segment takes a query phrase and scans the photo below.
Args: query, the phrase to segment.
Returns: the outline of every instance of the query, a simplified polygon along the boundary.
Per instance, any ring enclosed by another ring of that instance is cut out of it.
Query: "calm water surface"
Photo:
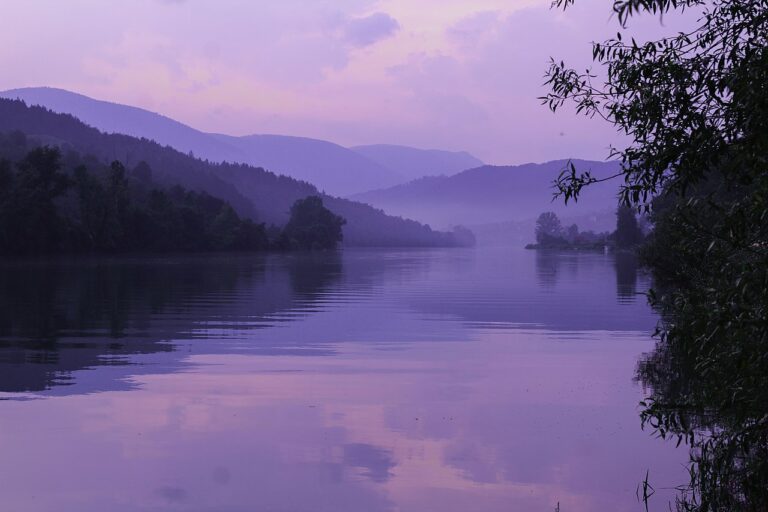
[[[656,491],[649,508],[665,510],[674,485],[684,480],[686,454],[640,430],[637,404],[644,392],[633,380],[638,357],[653,347],[648,335],[657,321],[640,294],[649,284],[630,258],[599,254],[556,254],[510,249],[349,252],[323,255],[223,256],[3,264],[0,273],[0,510],[17,511],[517,511],[560,511],[644,510],[634,493],[648,470]]]

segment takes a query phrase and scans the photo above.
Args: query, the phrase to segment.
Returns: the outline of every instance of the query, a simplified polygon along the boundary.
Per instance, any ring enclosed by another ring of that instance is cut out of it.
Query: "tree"
[[[635,212],[632,208],[625,205],[620,205],[617,209],[617,227],[613,237],[618,248],[630,248],[638,246],[643,240],[643,235],[638,224]]]
[[[535,231],[537,243],[541,244],[545,244],[554,240],[562,237],[562,227],[559,219],[555,213],[551,212],[543,212],[538,218],[536,222],[536,227]]]
[[[230,203],[203,192],[189,191],[178,185],[169,189],[154,188],[147,170],[128,175],[120,162],[114,162],[108,166],[91,156],[84,156],[70,149],[63,160],[57,149],[45,148],[28,149],[28,139],[16,133],[0,134],[0,255],[20,255],[55,254],[67,252],[195,251],[214,250],[261,250],[269,247],[264,224],[241,218]]]
[[[58,149],[47,147],[33,149],[17,165],[17,171],[13,180],[14,186],[8,195],[4,218],[7,247],[1,248],[8,252],[20,254],[47,253],[59,249],[63,233],[62,220],[58,213],[56,202],[72,184],[70,178],[61,172],[61,156]]]
[[[343,240],[342,226],[346,223],[345,219],[333,213],[324,206],[321,198],[317,196],[309,196],[303,199],[297,200],[291,208],[291,216],[282,233],[282,245],[288,248],[294,248],[308,250],[316,250],[333,249]]]
[[[542,100],[554,111],[568,101],[585,115],[601,117],[628,136],[631,143],[610,153],[621,162],[621,198],[625,205],[650,212],[655,227],[642,254],[657,278],[649,299],[663,313],[656,352],[641,365],[638,376],[652,389],[641,418],[662,436],[690,444],[690,486],[681,493],[679,510],[715,511],[768,510],[768,311],[768,89],[768,3],[764,0],[615,0],[614,10],[623,28],[631,17],[643,13],[663,14],[672,10],[701,9],[700,19],[691,29],[649,42],[625,41],[620,30],[616,38],[593,45],[593,59],[604,71],[604,83],[598,85],[595,71],[578,72],[553,59],[547,77],[551,90]],[[581,189],[599,180],[569,164],[555,184],[566,200],[578,199]],[[555,0],[555,6],[566,7],[574,0]]]
[[[578,226],[576,224],[572,224],[565,230],[564,235],[567,241],[572,244],[576,242],[578,238],[579,232]]]

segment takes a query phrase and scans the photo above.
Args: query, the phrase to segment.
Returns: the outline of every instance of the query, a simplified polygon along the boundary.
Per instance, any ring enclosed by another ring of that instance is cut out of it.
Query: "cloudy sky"
[[[3,0],[3,29],[0,33],[0,89],[44,85],[65,88],[97,98],[134,105],[164,114],[203,130],[233,134],[276,133],[323,138],[345,145],[388,143],[469,151],[490,163],[517,163],[567,157],[605,158],[609,142],[620,143],[612,128],[599,121],[579,118],[569,113],[551,114],[536,98],[546,92],[542,85],[549,55],[584,67],[589,64],[590,41],[613,35],[619,27],[610,10],[611,0],[580,0],[565,13],[549,9],[549,0],[80,0]],[[645,34],[662,30],[659,19],[647,19],[631,29]]]

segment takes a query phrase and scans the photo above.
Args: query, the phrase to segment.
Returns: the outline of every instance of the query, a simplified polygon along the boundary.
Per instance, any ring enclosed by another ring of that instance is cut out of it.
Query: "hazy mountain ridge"
[[[21,101],[0,99],[0,132],[20,131],[44,143],[55,143],[65,150],[69,147],[86,155],[92,155],[101,162],[121,161],[129,170],[146,161],[152,169],[153,180],[164,185],[180,184],[193,190],[203,190],[230,203],[238,213],[261,222],[282,224],[287,220],[290,206],[298,199],[319,193],[314,185],[243,164],[215,164],[198,159],[152,141],[119,134],[106,134],[86,125],[71,115],[54,113],[42,107],[28,107]],[[453,245],[451,234],[436,232],[416,222],[388,216],[374,207],[324,195],[327,205],[336,213],[345,217],[348,222],[344,229],[345,243],[349,245],[415,245],[420,246]]]
[[[211,134],[214,138],[235,148],[242,153],[245,161],[295,178],[312,183],[322,190],[335,195],[346,195],[365,190],[393,185],[405,180],[396,173],[338,144],[318,139],[279,135],[252,135],[239,137],[217,134]]]
[[[584,189],[583,200],[565,205],[562,198],[553,201],[553,182],[567,164],[569,160],[557,160],[540,164],[531,163],[514,166],[484,166],[467,170],[453,176],[426,177],[408,183],[385,189],[353,195],[352,199],[368,203],[391,213],[404,216],[428,223],[433,226],[449,226],[457,224],[480,224],[519,220],[534,217],[544,211],[553,211],[561,215],[573,216],[615,208],[618,182],[599,183]],[[618,163],[572,160],[579,171],[591,170],[596,177],[607,176],[618,168]]]
[[[162,145],[169,145],[184,153],[192,152],[196,156],[215,162],[231,161],[229,162],[243,161],[243,155],[237,149],[202,132],[161,114],[148,111],[140,108],[94,99],[84,95],[60,89],[45,87],[30,87],[0,92],[0,97],[11,99],[20,99],[29,105],[39,105],[59,113],[71,114],[84,123],[106,133],[116,133],[153,140]]]
[[[431,149],[419,149],[406,146],[383,144],[352,146],[351,150],[385,167],[396,171],[410,180],[418,179],[425,176],[440,175],[451,175],[469,169],[485,165],[482,161],[465,151],[450,151]]]
[[[250,135],[240,137],[203,132],[165,116],[139,108],[95,99],[69,91],[46,87],[31,87],[0,92],[0,97],[24,100],[27,104],[43,106],[55,112],[70,114],[87,124],[107,133],[117,133],[148,139],[212,162],[244,163],[310,182],[321,190],[330,194],[343,196],[393,185],[426,174],[449,174],[472,166],[464,162],[480,162],[469,154],[431,150],[422,150],[401,146],[367,146],[351,149],[323,140],[281,135]],[[388,156],[382,159],[378,154],[385,147]],[[373,157],[365,156],[371,148],[375,148]],[[396,166],[405,170],[401,173]]]

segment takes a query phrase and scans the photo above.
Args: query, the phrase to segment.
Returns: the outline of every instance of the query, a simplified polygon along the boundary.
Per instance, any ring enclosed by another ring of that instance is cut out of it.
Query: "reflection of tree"
[[[638,267],[638,258],[635,252],[627,251],[616,251],[613,256],[616,276],[617,295],[620,302],[632,302],[636,299],[637,291]]]
[[[266,258],[258,255],[189,257],[174,259],[96,260],[84,263],[0,264],[0,392],[39,391],[72,382],[73,372],[98,366],[131,364],[131,356],[172,352],[175,347],[166,341],[192,334],[211,325],[224,329],[252,326],[254,317],[268,318],[277,312],[295,307],[298,302],[312,301],[341,275],[341,263],[338,255],[325,254],[291,256],[287,267],[272,264],[273,272],[265,274]],[[272,347],[259,347],[268,352]]]
[[[323,252],[300,252],[290,255],[288,262],[288,268],[291,286],[293,290],[297,295],[310,298],[324,290],[332,283],[341,277],[342,269],[341,254],[337,251],[325,251]]]
[[[589,262],[589,258],[584,258],[582,253],[578,251],[562,251],[554,250],[540,249],[536,251],[536,269],[539,285],[544,288],[553,288],[557,283],[560,277],[567,275],[574,278],[579,274],[579,266]]]
[[[561,262],[559,253],[555,251],[543,250],[536,250],[536,272],[539,285],[544,288],[552,288],[557,284],[559,268]]]
[[[690,483],[682,490],[678,509],[704,511],[749,511],[768,510],[768,390],[763,384],[768,367],[768,358],[757,339],[744,344],[736,342],[714,343],[709,346],[692,346],[661,339],[654,352],[641,359],[637,372],[638,378],[650,391],[642,416],[644,426],[650,427],[664,438],[671,438],[688,445],[690,450]]]

